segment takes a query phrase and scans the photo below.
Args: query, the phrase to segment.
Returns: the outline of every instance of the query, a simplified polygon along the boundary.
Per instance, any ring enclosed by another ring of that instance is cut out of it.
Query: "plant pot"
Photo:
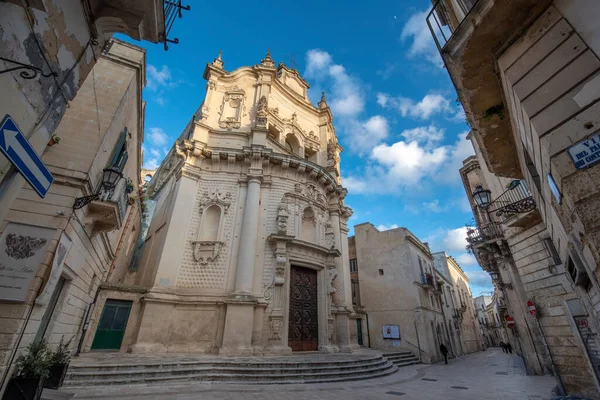
[[[48,146],[51,147],[55,145],[56,144],[57,144],[54,138],[51,138],[48,143]]]
[[[3,400],[39,400],[43,390],[45,378],[37,377],[28,377],[18,376],[12,378],[9,382],[3,397]]]
[[[69,363],[65,364],[58,364],[50,366],[49,371],[49,375],[44,385],[45,388],[53,389],[57,389],[61,387],[65,378],[68,369]]]

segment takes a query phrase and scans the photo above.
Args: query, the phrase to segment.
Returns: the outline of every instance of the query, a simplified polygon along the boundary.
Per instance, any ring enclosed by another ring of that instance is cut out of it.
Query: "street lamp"
[[[109,192],[113,190],[116,186],[118,182],[123,176],[121,171],[116,167],[111,167],[103,169],[103,174],[102,183],[97,193],[87,196],[76,198],[73,207],[74,210],[80,209],[92,201],[99,199],[102,192]]]
[[[490,272],[489,274],[493,282],[502,290],[506,288],[506,289],[513,290],[513,285],[510,283],[506,284],[502,283],[500,279],[500,275],[496,272]]]
[[[472,196],[478,206],[485,209],[489,207],[491,203],[491,192],[489,189],[485,189],[480,185],[475,186],[475,190],[472,194]]]

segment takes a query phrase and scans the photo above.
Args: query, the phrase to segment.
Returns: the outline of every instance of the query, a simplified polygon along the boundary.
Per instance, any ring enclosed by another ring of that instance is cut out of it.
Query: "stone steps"
[[[412,353],[408,351],[402,351],[398,352],[384,353],[383,355],[386,359],[394,364],[399,367],[411,365],[418,364],[420,363],[419,359]]]
[[[103,364],[71,365],[64,383],[65,387],[80,387],[139,384],[160,384],[192,381],[197,382],[246,383],[258,384],[310,383],[343,381],[381,377],[396,372],[398,367],[392,362],[381,356],[338,361],[332,356],[330,361],[317,361],[307,360],[300,362],[259,361],[255,362],[229,360],[209,361],[189,361],[137,364]]]

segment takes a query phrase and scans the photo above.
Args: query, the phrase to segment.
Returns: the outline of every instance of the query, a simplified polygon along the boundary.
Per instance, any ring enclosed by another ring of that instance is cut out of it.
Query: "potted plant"
[[[54,145],[59,143],[61,139],[58,135],[54,134],[53,134],[50,139],[48,143],[48,146],[52,147]]]
[[[57,389],[61,387],[66,375],[70,360],[70,352],[69,347],[73,338],[73,337],[66,342],[64,342],[64,335],[60,341],[55,351],[51,353],[49,371],[49,375],[45,383],[44,387],[52,389]]]
[[[40,399],[43,389],[45,381],[49,373],[49,369],[51,358],[51,352],[44,340],[39,342],[33,342],[28,345],[24,353],[17,358],[16,365],[16,375],[12,377],[7,386],[3,399],[6,400],[20,399],[25,400],[36,400]]]
[[[130,194],[128,197],[128,203],[129,205],[133,205],[136,201],[137,200],[137,196],[134,194]]]
[[[134,190],[133,182],[132,182],[131,178],[127,178],[126,187],[126,191],[128,194],[133,192]]]

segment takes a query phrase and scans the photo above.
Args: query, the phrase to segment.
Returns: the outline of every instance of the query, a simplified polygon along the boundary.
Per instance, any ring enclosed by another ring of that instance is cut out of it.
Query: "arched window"
[[[301,154],[300,153],[300,143],[293,133],[289,133],[286,135],[285,142],[285,146],[287,150],[297,155]]]
[[[221,207],[214,204],[204,210],[202,220],[199,238],[197,238],[201,241],[217,241],[220,224],[221,214]]]
[[[316,242],[316,221],[315,214],[311,207],[308,207],[304,209],[302,216],[302,239],[309,242]]]

